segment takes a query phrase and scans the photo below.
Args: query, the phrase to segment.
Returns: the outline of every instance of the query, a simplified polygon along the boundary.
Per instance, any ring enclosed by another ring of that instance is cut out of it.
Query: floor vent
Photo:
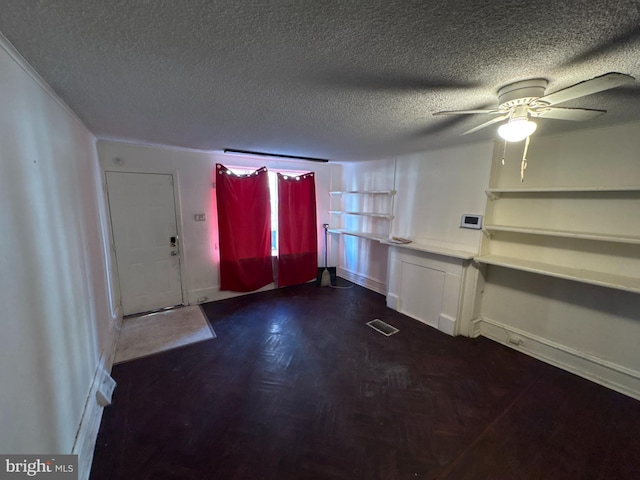
[[[379,319],[376,319],[366,323],[369,326],[380,333],[386,336],[390,336],[398,332],[398,329],[386,323]]]

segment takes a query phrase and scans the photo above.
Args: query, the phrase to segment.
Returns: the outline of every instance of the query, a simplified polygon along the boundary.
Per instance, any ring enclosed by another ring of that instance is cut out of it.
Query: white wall
[[[466,251],[478,251],[481,237],[480,231],[459,228],[462,214],[483,214],[486,202],[485,190],[488,184],[493,150],[493,142],[484,142],[406,155],[397,159],[396,187],[398,192],[396,197],[394,228],[395,235]]]
[[[216,200],[213,187],[215,163],[221,163],[228,166],[256,168],[263,166],[276,170],[315,171],[318,218],[319,266],[323,261],[324,234],[321,225],[328,222],[329,199],[332,171],[340,166],[304,161],[258,159],[183,149],[148,146],[106,141],[99,141],[97,145],[102,171],[123,171],[173,174],[177,180],[179,211],[179,230],[181,234],[183,287],[186,303],[193,304],[205,296],[210,301],[238,295],[219,291],[219,259]],[[197,213],[205,213],[207,221],[195,222],[193,216]],[[272,284],[264,289],[274,288]]]
[[[640,294],[632,293],[493,266],[488,266],[480,310],[481,317],[487,321],[480,326],[482,334],[507,344],[507,334],[522,339],[525,343],[515,348],[640,399]],[[559,186],[605,186],[640,185],[640,122],[546,137],[532,137],[524,186],[520,182],[519,166],[521,151],[516,148],[504,167],[496,164],[491,185],[504,188]],[[617,213],[598,208],[597,196],[586,195],[582,201],[586,207],[578,212],[583,217],[593,203],[592,224],[588,228],[593,231],[607,231],[607,225],[621,224],[608,217]],[[640,245],[620,245],[619,252],[624,255],[635,249],[634,259],[640,259]],[[561,227],[573,231],[580,222],[568,215]],[[628,212],[631,230],[637,232],[636,212]],[[523,221],[532,217],[523,211]],[[548,216],[554,218],[556,212],[548,211]],[[621,259],[611,258],[610,265]],[[608,251],[616,251],[611,244]],[[624,215],[622,209],[617,215]]]
[[[107,258],[104,241],[106,212],[103,207],[100,175],[93,137],[81,122],[53,95],[4,38],[0,36],[0,221],[2,231],[2,247],[0,251],[0,303],[2,307],[2,334],[0,338],[0,453],[71,453],[96,369],[101,361],[107,364],[118,318],[111,308],[108,291]]]
[[[342,174],[342,188],[348,190],[380,190],[395,189],[397,193],[394,198],[394,218],[391,230],[392,235],[463,251],[478,251],[481,237],[480,231],[460,229],[460,220],[463,213],[483,214],[487,197],[484,192],[488,185],[493,149],[493,142],[473,144],[406,155],[396,159],[344,164]],[[375,241],[344,236],[340,267],[352,280],[382,293],[387,293],[388,247]],[[385,234],[378,220],[375,233]]]
[[[508,332],[525,342],[517,349],[633,396],[640,399],[640,295],[632,293],[498,267],[489,266],[479,315],[489,323],[481,326],[482,334],[506,344]]]

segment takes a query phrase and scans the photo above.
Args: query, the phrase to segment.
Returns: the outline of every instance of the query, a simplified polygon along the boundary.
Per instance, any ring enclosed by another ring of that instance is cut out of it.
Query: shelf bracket
[[[491,239],[492,237],[492,235],[489,230],[483,228],[482,231],[483,235],[488,239]]]
[[[499,195],[493,192],[489,191],[485,191],[486,194],[489,200],[492,201],[497,200],[499,197]]]

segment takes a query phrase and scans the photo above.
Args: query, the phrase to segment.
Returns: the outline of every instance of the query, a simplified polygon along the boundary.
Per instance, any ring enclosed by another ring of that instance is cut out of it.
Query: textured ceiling
[[[506,0],[486,1],[426,0],[278,1],[252,0],[207,1],[139,0],[0,0],[0,30],[99,138],[214,150],[229,148],[341,160],[364,160],[497,137],[494,126],[463,138],[458,134],[489,119],[484,116],[432,117],[435,111],[496,106],[496,90],[507,83],[530,78],[547,78],[548,93],[613,70],[640,78],[640,3],[636,0]],[[584,97],[561,106],[606,109],[608,114],[586,122],[540,120],[539,132],[546,133],[640,120],[640,86],[631,86]]]

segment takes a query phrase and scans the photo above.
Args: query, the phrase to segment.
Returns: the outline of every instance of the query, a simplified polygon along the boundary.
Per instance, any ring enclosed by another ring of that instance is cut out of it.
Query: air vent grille
[[[379,319],[376,319],[366,323],[369,326],[380,333],[386,336],[390,336],[398,332],[398,329],[386,323]]]

